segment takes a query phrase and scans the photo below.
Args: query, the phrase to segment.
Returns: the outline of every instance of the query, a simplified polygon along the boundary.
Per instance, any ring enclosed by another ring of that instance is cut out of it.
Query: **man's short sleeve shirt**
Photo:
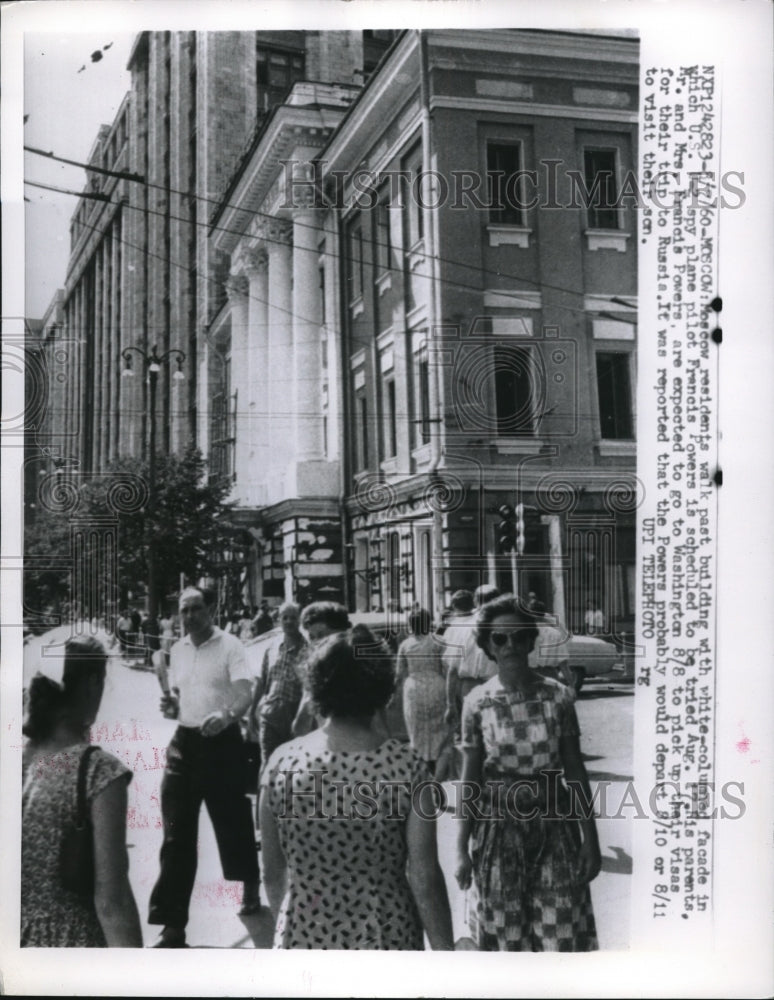
[[[199,727],[207,716],[214,712],[229,708],[234,700],[233,686],[235,682],[244,680],[250,683],[253,678],[246,659],[242,643],[236,638],[215,627],[212,636],[199,646],[195,646],[187,634],[171,648],[169,678],[170,686],[179,690],[179,723],[188,727]]]

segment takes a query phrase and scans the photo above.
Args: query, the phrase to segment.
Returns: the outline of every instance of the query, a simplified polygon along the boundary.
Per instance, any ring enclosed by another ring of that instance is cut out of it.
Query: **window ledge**
[[[599,440],[596,445],[600,456],[610,457],[611,456],[632,456],[636,455],[636,442],[632,440],[608,440]]]
[[[392,287],[392,282],[391,280],[392,276],[390,271],[385,271],[378,276],[375,281],[375,285],[380,296],[381,296]]]
[[[421,239],[410,248],[406,256],[408,268],[411,271],[415,270],[420,264],[424,262],[425,256],[425,250],[424,239]]]
[[[427,442],[412,450],[412,458],[418,468],[429,463],[431,456],[431,449],[430,442]]]
[[[496,224],[491,224],[486,227],[489,238],[489,246],[512,245],[522,248],[529,248],[530,237],[532,229],[520,226]]]
[[[380,467],[382,471],[385,475],[395,475],[398,468],[398,460],[397,456],[392,456],[386,459],[381,462]]]
[[[349,306],[352,318],[355,318],[364,312],[364,301],[362,296],[359,296],[350,302]]]
[[[517,454],[536,454],[540,452],[544,446],[544,442],[539,439],[531,437],[515,437],[511,438],[500,438],[494,439],[491,443],[495,448],[498,454],[510,455]]]
[[[627,247],[627,241],[630,237],[630,234],[622,231],[610,230],[599,230],[589,229],[584,232],[587,243],[587,250],[594,251],[604,249],[614,250],[620,253],[626,252]]]

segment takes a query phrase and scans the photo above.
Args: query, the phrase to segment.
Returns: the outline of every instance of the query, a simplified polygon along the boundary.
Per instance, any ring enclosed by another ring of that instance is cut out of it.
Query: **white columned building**
[[[269,349],[268,298],[268,255],[264,247],[254,247],[243,255],[245,273],[249,282],[248,301],[248,339],[249,349],[247,363],[249,390],[246,409],[243,415],[243,424],[249,443],[249,466],[243,472],[247,484],[248,506],[258,506],[266,502],[266,489],[265,478],[271,452],[267,418],[269,410]]]
[[[293,218],[293,312],[294,422],[295,456],[298,462],[321,459],[323,453],[320,382],[321,355],[320,344],[321,311],[318,262],[318,244],[320,236],[316,211],[312,208],[295,211]]]
[[[237,410],[243,409],[249,392],[249,385],[247,375],[247,360],[249,355],[248,332],[248,281],[243,274],[231,273],[227,285],[227,290],[231,315],[231,392],[236,398]],[[240,504],[248,501],[244,473],[249,463],[249,443],[244,435],[237,435],[234,450],[234,464],[236,472],[235,498]]]
[[[267,473],[268,503],[276,502],[287,496],[285,479],[287,471],[294,461],[294,445],[292,416],[293,384],[292,317],[293,313],[292,280],[292,252],[290,243],[292,228],[289,222],[280,219],[264,225],[263,232],[269,259],[268,288],[268,346],[269,406],[268,419],[270,452]]]

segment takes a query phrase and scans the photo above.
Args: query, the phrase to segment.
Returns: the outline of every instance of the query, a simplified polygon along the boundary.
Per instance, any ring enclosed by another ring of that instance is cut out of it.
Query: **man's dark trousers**
[[[246,768],[245,750],[239,727],[235,724],[215,736],[205,737],[196,729],[179,726],[167,750],[167,761],[161,787],[161,806],[164,834],[160,857],[160,875],[151,895],[149,923],[181,928],[186,927],[197,864],[198,824],[202,801],[206,806],[215,831],[224,879],[247,882],[258,879],[259,874],[251,807],[245,792]]]

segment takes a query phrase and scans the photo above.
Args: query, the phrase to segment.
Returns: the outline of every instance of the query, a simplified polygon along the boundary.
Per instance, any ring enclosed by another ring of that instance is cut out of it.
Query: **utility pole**
[[[155,344],[150,354],[136,346],[127,347],[121,354],[126,366],[121,373],[122,377],[133,377],[132,360],[132,353],[137,353],[147,374],[149,389],[149,451],[148,455],[149,479],[148,508],[146,518],[145,542],[148,571],[148,615],[151,620],[158,621],[158,588],[157,583],[155,541],[153,535],[153,516],[155,512],[156,496],[156,396],[159,373],[164,363],[174,357],[177,362],[177,369],[172,377],[179,381],[185,378],[182,368],[186,356],[182,350],[172,349],[159,356]]]

